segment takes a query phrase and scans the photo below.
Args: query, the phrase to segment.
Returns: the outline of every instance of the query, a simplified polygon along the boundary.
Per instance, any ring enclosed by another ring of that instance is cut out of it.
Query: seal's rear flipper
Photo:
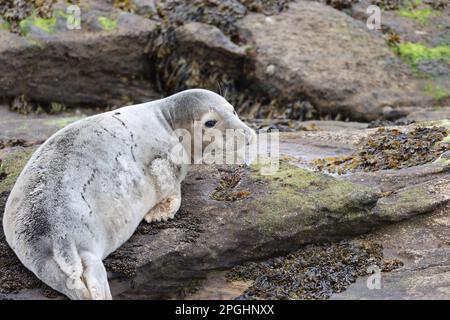
[[[85,300],[90,299],[90,294],[86,286],[83,282],[80,277],[76,277],[74,276],[70,277],[62,270],[60,266],[53,257],[49,257],[42,260],[37,263],[37,267],[35,273],[39,279],[55,290],[61,292],[69,298],[73,300]]]
[[[111,300],[112,298],[110,291],[105,268],[101,260],[93,254],[89,252],[81,252],[79,256],[75,249],[64,252],[55,249],[54,257],[48,257],[39,261],[36,265],[35,273],[41,280],[54,289],[64,294],[69,298],[73,300]]]
[[[107,273],[105,268],[101,260],[96,256],[88,252],[83,252],[85,253],[81,253],[81,257],[84,270],[83,273],[82,278],[87,287],[90,294],[90,298],[94,300],[112,300],[111,294],[107,277]]]

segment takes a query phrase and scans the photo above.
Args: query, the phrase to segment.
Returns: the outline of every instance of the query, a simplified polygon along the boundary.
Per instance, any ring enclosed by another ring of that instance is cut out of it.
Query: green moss
[[[54,33],[57,20],[56,16],[51,17],[53,18],[46,19],[38,17],[35,13],[29,17],[21,21],[20,20],[19,26],[21,33],[23,36],[27,36],[30,32],[31,26],[35,26],[42,30],[43,31],[50,34]]]
[[[111,31],[117,29],[118,25],[118,21],[115,19],[110,19],[106,17],[102,16],[101,16],[97,18],[99,19],[98,20],[104,30],[109,31]]]
[[[0,21],[0,30],[10,30],[10,24],[6,21]]]
[[[260,175],[258,166],[252,166],[251,179],[267,183],[270,194],[263,198],[259,198],[257,202],[252,205],[261,213],[258,225],[261,231],[270,237],[274,237],[287,230],[291,233],[293,228],[298,230],[297,235],[317,229],[319,225],[333,219],[337,222],[351,221],[367,214],[371,206],[376,200],[376,194],[372,189],[346,181],[339,180],[331,176],[304,169],[285,163],[281,162],[279,170],[272,175]]]
[[[22,170],[33,153],[37,148],[29,148],[27,149],[22,149],[13,151],[7,154],[1,158],[0,167],[0,172],[5,178],[0,181],[0,193],[11,190],[15,183]]]
[[[450,97],[450,90],[449,88],[445,88],[431,82],[425,86],[424,90],[426,94],[432,97],[437,100],[441,100]]]
[[[430,212],[436,205],[436,199],[431,195],[426,186],[420,185],[409,187],[399,190],[399,191],[387,198],[382,199],[378,202],[374,212],[381,220],[384,217],[391,221],[400,221],[410,216],[412,211],[417,214],[421,213]]]
[[[430,18],[439,15],[439,12],[430,8],[423,8],[419,9],[402,9],[398,11],[398,14],[403,17],[409,18],[417,21],[422,24],[426,24],[428,23]]]
[[[53,119],[48,119],[50,120],[45,121],[45,124],[51,126],[55,126],[59,128],[62,128],[72,123],[81,119],[81,117],[77,116],[72,116],[74,117],[69,117]]]
[[[422,61],[431,60],[438,60],[446,62],[450,62],[450,45],[446,45],[430,48],[418,43],[405,42],[397,45],[396,47],[396,51],[401,58],[406,62],[415,67]]]
[[[54,11],[54,15],[62,17],[63,19],[67,19],[73,16],[71,15],[69,15],[64,11],[60,9],[58,9]]]

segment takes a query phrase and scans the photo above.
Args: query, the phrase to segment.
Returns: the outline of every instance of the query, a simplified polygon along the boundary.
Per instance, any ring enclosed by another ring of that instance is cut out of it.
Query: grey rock
[[[255,76],[262,89],[271,96],[293,101],[297,96],[306,96],[320,113],[343,114],[348,115],[353,119],[372,120],[385,116],[382,111],[384,107],[417,106],[428,99],[417,93],[417,87],[415,82],[399,60],[389,49],[383,40],[368,31],[364,24],[357,21],[343,13],[321,3],[301,1],[290,3],[289,9],[275,16],[267,16],[260,14],[249,14],[238,24],[254,45],[256,56],[254,60],[256,67]],[[268,77],[266,70],[269,65],[275,66],[276,73]]]
[[[4,30],[0,32],[0,98],[10,98],[24,94],[30,99],[40,102],[61,102],[69,106],[90,105],[100,106],[113,105],[121,106],[131,102],[142,102],[159,96],[152,85],[146,54],[149,39],[156,31],[156,23],[145,18],[115,10],[103,11],[94,7],[82,12],[82,30],[68,30],[62,16],[57,14],[57,23],[51,27],[51,32],[47,32],[36,25],[31,24],[28,35],[24,38]],[[106,28],[99,21],[99,17],[104,17]]]

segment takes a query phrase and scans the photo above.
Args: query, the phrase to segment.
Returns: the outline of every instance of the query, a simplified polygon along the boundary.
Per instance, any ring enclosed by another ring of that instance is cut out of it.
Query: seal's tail
[[[71,250],[65,247],[65,251],[55,250],[53,257],[49,257],[41,260],[35,273],[41,280],[54,289],[64,294],[72,300],[110,300],[112,299],[105,269],[101,259],[89,252],[83,252],[77,253],[75,248]]]

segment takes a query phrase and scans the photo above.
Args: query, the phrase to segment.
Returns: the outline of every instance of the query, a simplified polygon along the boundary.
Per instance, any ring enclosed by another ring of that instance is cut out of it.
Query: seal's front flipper
[[[167,198],[157,204],[147,213],[145,217],[145,221],[149,223],[153,222],[166,221],[170,219],[173,219],[181,204],[181,195],[176,195]]]

